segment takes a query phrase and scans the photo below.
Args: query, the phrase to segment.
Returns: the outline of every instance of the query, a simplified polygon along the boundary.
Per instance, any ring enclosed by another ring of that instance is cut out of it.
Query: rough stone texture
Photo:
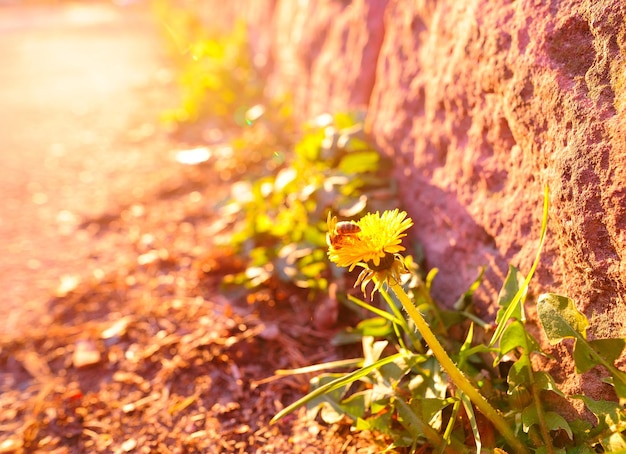
[[[366,109],[368,105],[375,80],[375,71],[384,34],[383,21],[387,0],[368,1],[357,0],[352,2],[340,1],[279,1],[276,9],[273,45],[274,81],[278,87],[287,87],[294,96],[298,111],[304,115],[310,116],[329,111],[344,111],[350,108]]]
[[[492,302],[509,262],[528,272],[537,247],[540,223],[542,188],[547,183],[551,187],[550,233],[537,278],[537,289],[558,291],[573,297],[604,333],[626,335],[626,169],[626,137],[624,133],[626,14],[621,1],[555,2],[551,5],[479,0],[463,2],[423,2],[411,9],[407,2],[397,1],[387,10],[385,39],[369,111],[374,135],[384,149],[398,157],[400,179],[406,179],[412,189],[403,195],[416,221],[416,235],[424,243],[429,263],[442,269],[436,292],[449,301],[472,277],[479,265],[488,264],[490,269],[482,297]]]
[[[271,64],[271,87],[293,93],[297,112],[306,118],[322,112],[366,107],[371,134],[384,151],[395,158],[404,201],[416,225],[411,231],[424,247],[429,267],[441,269],[434,286],[435,297],[449,304],[471,283],[481,265],[487,265],[486,279],[478,294],[482,315],[493,318],[496,310],[494,302],[510,263],[528,273],[538,245],[544,185],[550,186],[550,215],[549,236],[532,287],[532,297],[545,290],[570,295],[591,320],[591,337],[626,336],[626,4],[621,0],[518,1],[498,0],[313,0],[307,1],[275,0],[270,19],[247,16],[254,35],[263,37]]]

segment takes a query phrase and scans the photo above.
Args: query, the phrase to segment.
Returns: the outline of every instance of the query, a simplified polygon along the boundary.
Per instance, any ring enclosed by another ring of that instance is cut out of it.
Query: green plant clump
[[[359,216],[367,210],[375,210],[392,203],[397,203],[395,188],[390,174],[392,165],[369,143],[363,130],[363,123],[358,114],[322,115],[306,128],[299,142],[295,144],[292,152],[286,152],[284,164],[271,174],[248,182],[239,182],[233,186],[233,197],[223,210],[238,213],[240,217],[236,233],[228,240],[247,261],[248,266],[245,272],[227,279],[231,284],[244,284],[251,288],[266,285],[276,281],[311,290],[325,290],[331,277],[326,253],[326,215],[331,210],[349,218]]]
[[[274,422],[304,405],[310,417],[318,415],[329,424],[348,419],[355,430],[374,430],[388,435],[394,442],[386,449],[429,447],[435,452],[500,452],[573,453],[626,452],[626,373],[616,368],[614,363],[624,350],[626,339],[603,339],[588,341],[585,332],[589,322],[569,298],[552,294],[541,294],[536,304],[539,319],[550,342],[557,343],[566,338],[575,338],[574,359],[578,373],[583,373],[595,366],[601,366],[609,373],[606,382],[613,385],[617,401],[595,400],[587,396],[571,396],[582,401],[598,421],[595,425],[583,420],[567,421],[559,412],[558,400],[566,399],[548,372],[536,369],[531,360],[533,355],[546,355],[526,328],[525,302],[528,286],[539,260],[539,252],[526,278],[515,267],[511,267],[499,295],[495,330],[467,310],[447,311],[438,308],[429,296],[430,285],[436,271],[431,271],[411,300],[401,284],[382,273],[383,266],[359,262],[368,271],[368,277],[378,282],[388,310],[382,310],[362,300],[350,298],[353,303],[372,312],[376,316],[363,321],[355,328],[339,334],[336,343],[361,341],[363,357],[288,371],[277,371],[277,375],[323,372],[311,380],[311,393],[276,414]],[[548,194],[546,189],[540,251],[547,228]],[[354,243],[356,251],[365,247],[352,240],[342,244],[341,254]],[[346,373],[321,371],[357,366],[356,370]],[[450,332],[463,332],[463,336],[451,336]],[[410,316],[407,322],[401,308]]]
[[[263,83],[257,69],[253,63],[246,25],[243,21],[237,21],[231,29],[209,30],[192,10],[175,6],[168,0],[153,0],[153,9],[167,36],[171,54],[179,66],[178,79],[182,97],[179,107],[167,112],[162,116],[165,122],[177,124],[190,124],[202,119],[209,119],[223,126],[241,126],[245,124],[244,114],[249,108],[263,101]]]

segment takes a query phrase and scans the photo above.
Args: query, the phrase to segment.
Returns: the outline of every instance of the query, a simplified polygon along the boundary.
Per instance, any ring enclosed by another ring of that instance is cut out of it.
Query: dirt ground
[[[217,239],[228,233],[228,220],[219,215],[215,205],[227,194],[232,181],[221,179],[212,162],[186,167],[174,161],[172,152],[198,144],[177,142],[161,130],[156,118],[163,109],[176,104],[176,91],[157,29],[145,6],[93,2],[50,4],[0,3],[0,192],[4,195],[0,210],[2,317],[0,336],[0,452],[109,452],[374,453],[383,449],[372,434],[351,434],[347,425],[326,426],[307,420],[303,410],[269,426],[272,415],[308,391],[308,376],[268,380],[276,369],[297,367],[340,358],[347,353],[329,345],[332,333],[314,329],[311,321],[314,308],[295,292],[272,292],[249,295],[240,289],[225,291],[220,285],[224,274],[241,269],[241,263],[227,248],[214,246]]]

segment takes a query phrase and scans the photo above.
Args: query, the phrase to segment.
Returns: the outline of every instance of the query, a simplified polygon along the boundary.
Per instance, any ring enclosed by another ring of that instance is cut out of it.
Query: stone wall
[[[360,108],[367,109],[369,130],[383,151],[395,159],[405,207],[416,223],[411,233],[424,245],[428,266],[440,268],[433,294],[448,304],[469,286],[482,264],[489,267],[479,294],[481,314],[488,318],[495,314],[494,302],[510,262],[528,273],[538,245],[544,184],[550,187],[549,235],[532,289],[534,295],[549,290],[571,296],[592,321],[592,336],[626,336],[626,4],[621,0],[298,0],[242,0],[233,2],[233,12],[247,19],[256,53],[269,70],[271,90],[293,94],[297,112],[304,118],[324,112]]]

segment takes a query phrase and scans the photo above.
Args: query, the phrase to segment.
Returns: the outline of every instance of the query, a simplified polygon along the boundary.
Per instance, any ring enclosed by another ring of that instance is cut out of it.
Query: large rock
[[[569,294],[594,321],[594,328],[600,335],[626,335],[626,7],[621,0],[601,0],[550,2],[519,2],[484,0],[410,1],[357,0],[352,2],[320,1],[278,1],[274,11],[271,48],[274,84],[295,94],[296,111],[307,115],[366,106],[373,137],[387,153],[395,158],[407,208],[417,224],[412,232],[424,245],[429,266],[441,268],[433,292],[448,304],[472,281],[481,265],[488,265],[487,279],[479,296],[486,303],[493,302],[510,262],[528,272],[538,244],[544,184],[551,188],[550,235],[532,288]],[[496,309],[487,303],[482,309],[491,317]]]
[[[297,112],[306,117],[327,111],[366,107],[372,136],[384,151],[395,159],[404,202],[416,225],[411,231],[424,247],[428,266],[440,268],[433,292],[439,300],[449,305],[466,289],[482,265],[488,266],[484,283],[477,295],[482,316],[494,318],[496,297],[510,263],[528,273],[538,245],[544,184],[550,186],[550,233],[532,287],[531,302],[539,292],[550,291],[571,296],[591,320],[591,337],[626,336],[626,4],[621,0],[580,0],[543,2],[498,0],[313,0],[307,1],[277,0],[272,3],[271,17],[248,15],[252,33],[263,42],[271,65],[272,88],[293,93]]]

